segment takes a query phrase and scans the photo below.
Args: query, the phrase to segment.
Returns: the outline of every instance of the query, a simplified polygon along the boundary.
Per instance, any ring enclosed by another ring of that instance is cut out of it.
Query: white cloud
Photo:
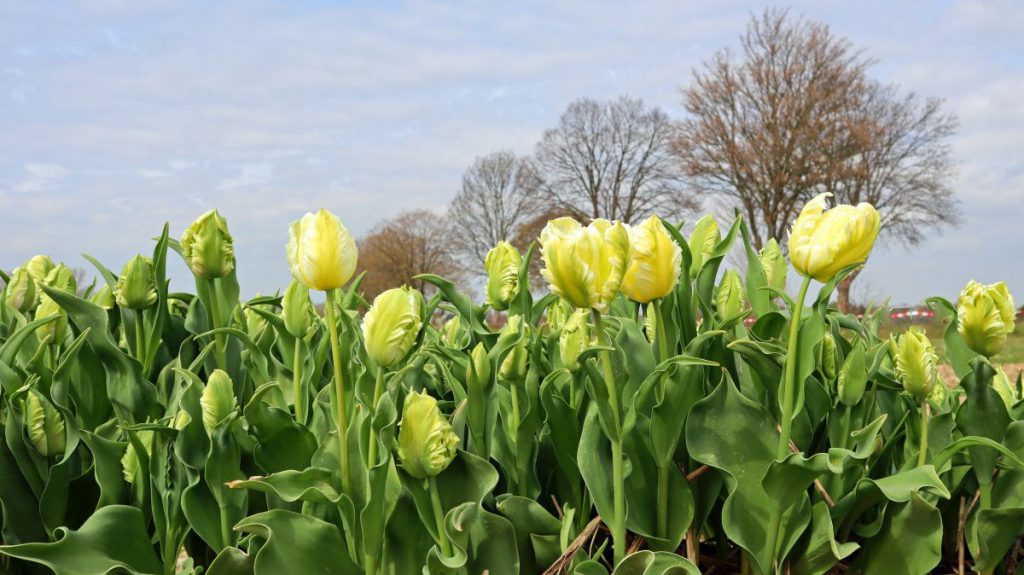
[[[23,170],[23,177],[12,186],[13,191],[21,193],[37,193],[50,190],[57,186],[68,175],[68,170],[60,165],[45,163],[29,163],[24,165]]]
[[[220,181],[217,185],[217,190],[222,191],[227,191],[245,187],[253,186],[267,183],[272,179],[274,172],[274,164],[267,162],[262,163],[242,165],[237,175]]]

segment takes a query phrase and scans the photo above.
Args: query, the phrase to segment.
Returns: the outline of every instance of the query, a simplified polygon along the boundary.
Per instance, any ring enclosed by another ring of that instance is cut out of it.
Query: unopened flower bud
[[[421,312],[423,305],[423,298],[419,291],[407,286],[385,290],[375,298],[363,321],[362,327],[365,348],[369,356],[381,367],[390,367],[403,360],[408,354],[415,342],[422,326]]]
[[[151,308],[157,301],[158,297],[156,281],[152,259],[142,255],[137,255],[125,264],[117,281],[116,294],[117,303],[120,307],[135,310],[141,310]]]
[[[513,245],[506,241],[501,241],[488,252],[485,258],[484,265],[487,273],[486,304],[497,311],[505,310],[519,292],[519,268],[522,262],[522,258],[518,250]]]
[[[6,303],[13,308],[22,313],[28,313],[38,304],[40,291],[35,280],[31,276],[28,270],[22,266],[14,270],[9,283],[6,288]]]
[[[406,397],[397,442],[397,452],[403,470],[413,477],[420,479],[436,476],[446,469],[454,459],[459,440],[451,425],[443,415],[437,405],[437,401],[426,392],[420,393],[412,392]]]
[[[218,368],[210,376],[201,396],[200,401],[204,426],[208,434],[212,434],[217,425],[229,417],[235,410],[237,404],[233,388],[233,383],[229,375]]]
[[[65,425],[62,416],[50,402],[35,390],[31,388],[25,398],[25,418],[29,440],[38,453],[47,458],[61,455],[65,452],[66,438]]]
[[[527,371],[529,336],[528,328],[520,315],[513,315],[508,318],[507,323],[503,326],[498,339],[499,344],[504,341],[513,340],[517,341],[505,356],[499,368],[499,376],[502,380],[511,381],[517,381],[526,377]]]
[[[282,316],[286,329],[291,336],[297,338],[304,338],[315,330],[319,322],[309,292],[309,288],[300,281],[293,279],[282,298]]]
[[[226,221],[217,210],[210,210],[195,220],[182,236],[181,243],[182,254],[195,275],[202,279],[210,280],[224,277],[230,274],[234,268],[235,260],[232,237],[229,232]]]

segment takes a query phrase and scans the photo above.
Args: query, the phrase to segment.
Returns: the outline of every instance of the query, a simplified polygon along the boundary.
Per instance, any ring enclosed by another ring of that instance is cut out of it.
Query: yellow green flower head
[[[358,259],[358,248],[355,240],[338,217],[322,208],[316,214],[308,213],[291,225],[287,252],[292,275],[311,289],[319,291],[327,291],[344,286],[354,274]]]
[[[471,352],[470,357],[470,368],[471,372],[470,377],[471,381],[485,389],[489,388],[491,381],[491,366],[489,356],[486,349],[482,343],[478,343]]]
[[[974,351],[987,357],[993,357],[1001,351],[1009,334],[1013,332],[1016,312],[1013,299],[1005,283],[1001,282],[989,285],[984,285],[972,280],[965,286],[960,295],[957,306],[958,331],[968,347]]]
[[[658,311],[657,306],[653,303],[651,303],[646,306],[644,314],[644,332],[649,342],[655,343],[657,338],[657,315]]]
[[[362,327],[365,348],[369,356],[381,367],[390,367],[404,359],[411,349],[417,338],[422,325],[421,317],[423,302],[422,295],[416,290],[407,286],[387,290],[378,295],[364,317]]]
[[[788,265],[776,240],[772,237],[764,246],[759,254],[759,259],[766,276],[768,287],[781,291],[785,290]]]
[[[519,268],[522,262],[522,258],[518,250],[513,245],[506,241],[501,241],[487,253],[484,264],[487,274],[486,298],[484,303],[496,310],[505,310],[519,292],[518,277]]]
[[[424,391],[420,393],[412,392],[406,397],[398,436],[397,447],[398,458],[404,471],[413,477],[421,479],[438,475],[450,465],[455,456],[459,440],[451,425],[444,417],[437,405],[437,401]]]
[[[647,303],[653,300],[662,298],[671,293],[677,283],[682,261],[682,252],[680,246],[675,242],[656,215],[653,215],[637,226],[627,227],[631,249],[631,255],[621,285],[622,292],[629,298],[640,303]]]
[[[34,256],[27,261],[23,267],[27,270],[32,279],[39,283],[44,283],[47,276],[51,270],[56,266],[50,257],[45,255],[40,254]]]
[[[314,332],[318,324],[316,312],[309,294],[309,289],[300,281],[293,279],[282,297],[282,316],[286,329],[291,336],[297,338],[304,338]]]
[[[865,262],[870,254],[880,229],[880,217],[876,209],[868,203],[861,203],[856,206],[840,205],[826,210],[826,200],[833,194],[821,193],[805,205],[790,231],[789,246],[789,255],[795,269],[801,274],[821,282],[827,282],[841,270],[852,265]]]
[[[927,400],[933,410],[938,411],[942,408],[949,394],[948,390],[944,383],[940,382],[937,382],[928,395]]]
[[[184,233],[180,241],[183,256],[196,276],[207,280],[225,277],[234,269],[235,261],[232,237],[229,232],[226,221],[217,210],[210,210],[198,218]]]
[[[237,404],[233,388],[233,383],[229,375],[222,370],[216,369],[210,376],[201,396],[200,401],[204,426],[208,434],[212,434],[217,425],[229,417],[235,410]]]
[[[546,325],[550,333],[556,333],[560,331],[575,309],[562,298],[558,298],[555,302],[547,308],[545,317]]]
[[[740,313],[744,308],[746,295],[744,286],[739,274],[736,270],[730,269],[724,273],[716,294],[716,305],[718,314],[721,319],[730,318]]]
[[[698,220],[688,242],[691,255],[691,263],[690,276],[695,278],[706,260],[710,258],[720,240],[720,234],[717,222],[712,215],[707,214]]]
[[[586,310],[581,309],[575,311],[566,323],[559,336],[559,348],[562,365],[571,370],[575,370],[579,368],[578,356],[589,347],[591,340],[589,326],[587,322],[588,314]]]
[[[68,323],[67,315],[64,309],[54,300],[48,295],[44,293],[40,299],[40,303],[36,310],[35,320],[53,316],[57,316],[57,319],[41,326],[36,332],[37,336],[42,344],[53,344],[62,342],[64,338]]]
[[[528,328],[521,315],[516,314],[508,317],[506,324],[502,327],[498,340],[499,344],[509,340],[518,340],[504,358],[498,372],[500,378],[507,381],[513,380],[517,381],[526,377],[529,352],[529,342],[530,336]]]
[[[114,309],[115,301],[113,291],[108,284],[105,284],[90,296],[90,301],[94,304],[106,310]]]
[[[923,329],[912,327],[901,335],[890,339],[890,353],[894,361],[896,373],[905,390],[920,401],[928,397],[937,381],[938,356]]]
[[[56,289],[72,294],[77,294],[77,281],[73,270],[62,263],[52,268],[47,274],[43,283],[47,286]]]
[[[158,298],[156,282],[152,259],[142,255],[137,255],[125,264],[117,281],[116,294],[116,300],[118,305],[123,308],[138,310],[147,309],[156,303]]]
[[[602,219],[597,219],[587,226],[583,226],[572,218],[562,217],[548,222],[540,236],[544,267],[541,272],[553,292],[565,299],[568,303],[577,308],[605,311],[617,292],[630,256],[630,248],[628,232],[623,224]]]
[[[35,390],[31,388],[25,398],[25,418],[29,440],[38,453],[45,457],[52,457],[61,455],[65,452],[66,435],[64,422],[62,417],[52,404]]]
[[[38,304],[40,292],[36,282],[25,267],[20,267],[15,269],[12,273],[10,281],[6,288],[6,304],[22,313],[27,313],[33,309]]]

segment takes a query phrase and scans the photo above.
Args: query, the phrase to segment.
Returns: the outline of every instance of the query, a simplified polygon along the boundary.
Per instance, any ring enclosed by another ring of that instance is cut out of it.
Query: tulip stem
[[[625,523],[624,464],[623,443],[621,435],[621,423],[618,392],[615,383],[611,355],[608,350],[603,350],[601,354],[605,381],[609,396],[610,407],[615,418],[616,437],[610,439],[612,448],[613,484],[613,516],[610,520],[613,545],[613,564],[617,565],[625,558],[627,545]],[[604,329],[601,313],[597,310],[593,310],[594,323],[602,344],[612,346],[612,341]]]
[[[797,299],[791,312],[788,347],[785,364],[781,410],[781,433],[777,451],[777,459],[782,459],[789,454],[789,444],[791,436],[793,413],[795,409],[796,385],[796,368],[798,349],[799,329],[807,291],[810,283],[810,277],[804,277]]]
[[[216,279],[209,279],[210,295],[210,311],[212,328],[216,329],[222,327],[219,292]],[[224,334],[220,333],[214,334],[218,365],[222,369],[226,371],[227,369],[226,348]]]
[[[296,418],[299,423],[305,423],[305,395],[302,390],[302,380],[301,371],[303,362],[301,355],[302,350],[301,346],[302,338],[296,337],[294,342],[293,359],[293,400]]]
[[[373,419],[376,413],[378,404],[383,393],[384,381],[384,368],[377,365],[376,378],[372,402],[371,411],[369,415],[370,421],[368,453],[366,467],[368,471],[375,465],[378,451],[377,438],[376,430],[374,426]]]
[[[145,356],[144,317],[144,310],[137,310],[135,326],[136,352],[137,358],[143,369],[143,377],[146,377],[145,362]]]
[[[930,412],[930,405],[926,397],[922,402],[921,408],[920,431],[921,435],[920,442],[920,450],[918,460],[918,467],[925,465],[927,455],[928,443],[928,423]],[[941,381],[938,385],[942,385]]]
[[[657,533],[659,537],[667,539],[668,535],[667,519],[668,513],[670,469],[670,465],[659,465],[658,470],[658,490],[657,513]]]
[[[428,487],[430,494],[432,508],[438,534],[438,542],[444,557],[452,557],[452,552],[450,542],[445,531],[444,516],[444,512],[441,505],[439,492],[435,476],[432,475],[428,477]]]
[[[350,486],[349,459],[347,434],[348,429],[345,388],[341,366],[341,351],[335,307],[335,297],[336,289],[331,289],[326,292],[325,310],[331,342],[335,389],[336,393],[336,422],[338,434],[340,464],[343,491],[347,494],[351,493]]]

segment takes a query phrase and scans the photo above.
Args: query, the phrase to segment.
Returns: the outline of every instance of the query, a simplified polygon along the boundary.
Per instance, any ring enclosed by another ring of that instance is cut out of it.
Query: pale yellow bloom
[[[406,395],[397,443],[398,457],[405,472],[415,478],[422,479],[438,475],[448,467],[454,459],[459,440],[451,425],[444,417],[437,405],[437,401],[424,391],[420,393],[412,392]]]
[[[618,291],[630,253],[628,232],[623,224],[602,219],[596,220],[586,227],[571,218],[564,217],[549,221],[540,236],[544,266],[541,273],[550,286],[551,290],[576,308],[605,311]]]
[[[311,299],[309,295],[309,289],[300,281],[293,279],[282,298],[282,309],[281,313],[286,329],[291,336],[297,338],[304,338],[316,331],[318,319]]]
[[[235,411],[237,404],[233,388],[233,383],[229,375],[220,369],[216,369],[210,376],[200,398],[200,402],[204,427],[208,434],[212,434],[217,425],[229,417]]]
[[[928,397],[937,381],[937,375],[938,357],[929,339],[922,329],[916,327],[912,327],[898,337],[890,337],[890,353],[893,359],[896,373],[905,390],[920,401]]]
[[[485,304],[496,310],[505,310],[519,292],[518,278],[519,268],[522,262],[522,258],[518,250],[513,245],[506,241],[501,241],[487,253],[484,264],[487,274],[486,299]]]
[[[45,457],[52,457],[61,455],[65,452],[66,440],[66,434],[64,421],[61,415],[51,403],[40,395],[36,390],[30,389],[25,398],[25,421],[30,442],[39,454]]]
[[[968,347],[974,351],[987,357],[992,357],[1001,351],[1009,334],[1013,332],[1016,312],[1013,299],[1004,281],[989,285],[984,285],[972,280],[965,287],[960,294],[957,305],[958,330]]]
[[[291,225],[289,242],[287,248],[292,275],[311,289],[322,291],[332,290],[344,286],[354,274],[358,259],[358,248],[355,240],[338,217],[322,208],[316,214],[308,213]]]
[[[579,355],[590,346],[591,340],[589,326],[587,322],[588,314],[586,310],[581,309],[575,311],[569,318],[559,336],[559,348],[562,365],[571,370],[577,370],[580,366],[578,360]]]
[[[416,290],[407,286],[385,290],[375,298],[372,305],[365,315],[362,327],[365,348],[369,356],[381,367],[390,367],[405,358],[414,344],[422,326],[421,311],[423,304],[422,295]]]
[[[640,303],[645,303],[664,297],[672,292],[678,280],[682,258],[682,250],[669,234],[657,215],[653,215],[637,226],[628,227],[631,255],[621,285],[622,292],[631,299]]]
[[[880,229],[880,215],[871,204],[861,203],[856,206],[840,205],[826,211],[826,200],[832,194],[823,192],[806,204],[790,230],[789,255],[795,269],[803,275],[825,283],[846,267],[866,261],[870,254]]]
[[[10,281],[5,290],[7,304],[22,313],[27,313],[36,307],[39,301],[39,295],[41,291],[26,267],[20,267],[15,269],[11,275]]]

